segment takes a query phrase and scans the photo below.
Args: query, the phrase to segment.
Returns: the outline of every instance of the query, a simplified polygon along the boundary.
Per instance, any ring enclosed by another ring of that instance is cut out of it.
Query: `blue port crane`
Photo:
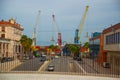
[[[87,5],[83,16],[82,19],[82,20],[79,27],[75,30],[75,35],[74,42],[75,44],[79,44],[80,36],[82,32],[82,30],[84,26],[85,21],[88,11],[89,6]]]

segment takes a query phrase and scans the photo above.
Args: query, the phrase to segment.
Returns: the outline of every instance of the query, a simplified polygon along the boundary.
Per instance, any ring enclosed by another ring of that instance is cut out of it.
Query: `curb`
[[[52,60],[48,61],[45,61],[43,65],[39,68],[38,72],[43,71],[45,71],[46,67],[50,64]]]

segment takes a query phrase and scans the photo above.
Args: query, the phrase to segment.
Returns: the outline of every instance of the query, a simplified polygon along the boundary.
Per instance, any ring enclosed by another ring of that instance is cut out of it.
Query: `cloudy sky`
[[[39,26],[37,29],[37,44],[42,45],[48,45],[52,43],[50,42],[52,35],[57,42],[57,32],[55,28],[55,25],[53,24],[52,15],[55,14],[57,23],[60,31],[62,35],[62,41],[67,41],[68,43],[73,42],[75,34],[75,30],[78,28],[85,10],[86,5],[89,5],[89,9],[83,30],[82,31],[81,37],[80,41],[83,43],[88,40],[85,37],[87,32],[88,32],[90,36],[92,32],[100,32],[104,29],[108,27],[110,27],[111,23],[113,25],[119,23],[120,23],[120,0],[0,0],[0,19],[8,20],[11,18],[15,18],[17,22],[21,24],[24,28],[24,29],[23,33],[31,37],[33,36],[33,29],[34,29],[38,13],[39,10],[41,10],[39,25]]]

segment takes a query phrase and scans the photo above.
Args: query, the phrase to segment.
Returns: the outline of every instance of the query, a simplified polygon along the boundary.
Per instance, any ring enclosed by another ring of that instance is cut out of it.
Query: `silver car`
[[[54,66],[53,65],[49,65],[48,67],[48,71],[54,71]]]

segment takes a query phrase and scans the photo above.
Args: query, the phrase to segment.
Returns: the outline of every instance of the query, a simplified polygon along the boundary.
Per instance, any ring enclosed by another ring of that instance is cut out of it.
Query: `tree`
[[[50,45],[49,48],[53,51],[58,48],[58,46]]]
[[[84,43],[83,47],[88,48],[90,48],[90,46],[89,42],[85,42],[87,43]]]
[[[32,43],[32,39],[26,36],[27,35],[22,35],[22,36],[20,40],[21,44],[23,47],[25,51],[25,53],[29,51],[31,47]]]
[[[79,56],[80,47],[74,44],[70,44],[68,48],[69,48],[72,54],[72,55],[77,56]]]

